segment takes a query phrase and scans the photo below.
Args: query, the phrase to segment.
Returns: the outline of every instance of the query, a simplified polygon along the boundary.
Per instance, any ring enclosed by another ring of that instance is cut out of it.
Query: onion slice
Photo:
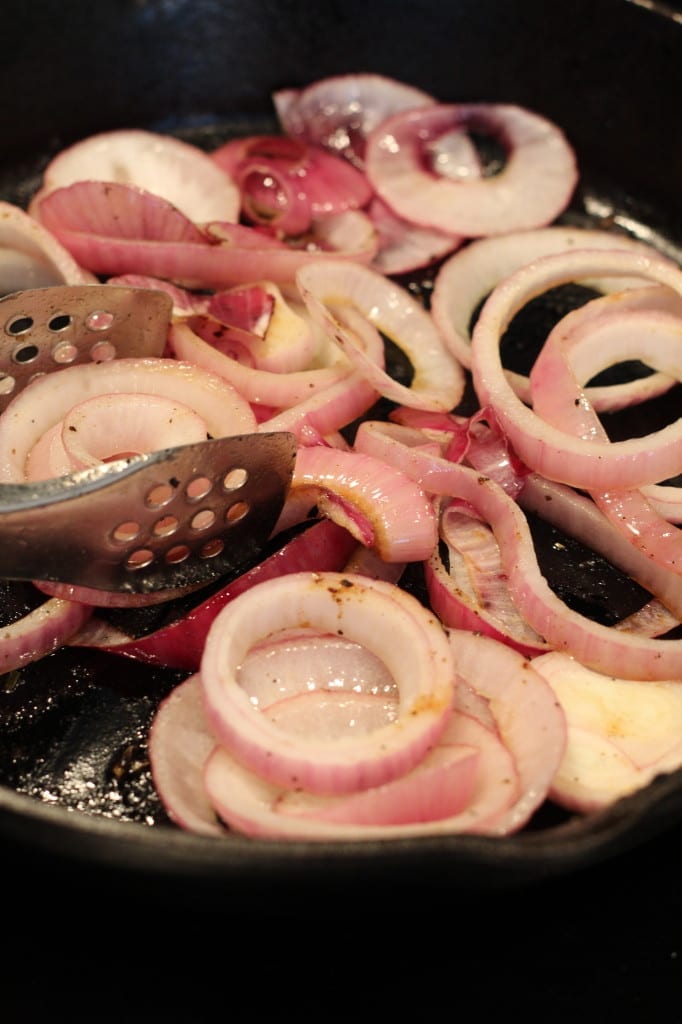
[[[0,293],[6,295],[27,289],[63,284],[70,285],[97,284],[95,276],[79,265],[71,254],[43,224],[20,208],[10,203],[0,201]]]
[[[221,610],[209,630],[200,669],[209,723],[218,740],[244,764],[269,781],[284,786],[301,786],[315,793],[346,793],[390,781],[416,765],[442,734],[452,709],[452,658],[447,638],[438,620],[410,595],[391,584],[349,573],[295,573],[255,586]],[[279,729],[254,707],[238,681],[238,669],[250,649],[270,635],[309,624],[322,632],[335,632],[361,644],[387,664],[400,692],[399,714],[396,722],[362,736],[341,739],[333,743],[311,737],[303,741]]]
[[[619,490],[651,484],[674,477],[682,464],[682,420],[643,437],[613,442],[595,440],[590,444],[548,424],[522,403],[509,381],[501,361],[500,342],[505,330],[512,318],[528,300],[556,285],[597,276],[636,276],[669,288],[682,296],[682,272],[671,261],[616,249],[606,252],[579,250],[546,256],[521,268],[498,285],[486,302],[474,329],[472,351],[472,372],[474,387],[481,407],[491,406],[504,433],[520,459],[543,476],[590,491]]]
[[[11,401],[0,419],[0,481],[21,483],[26,479],[27,460],[34,445],[77,404],[83,400],[109,394],[136,393],[143,403],[147,394],[163,396],[197,411],[205,421],[208,432],[214,437],[253,432],[256,428],[255,416],[247,402],[223,379],[191,364],[172,359],[129,357],[102,363],[87,363],[74,365],[35,379]]]
[[[429,314],[407,290],[367,267],[349,263],[328,261],[323,263],[312,263],[297,272],[296,283],[312,317],[334,337],[351,362],[366,375],[369,382],[384,396],[401,403],[426,409],[449,410],[461,400],[465,384],[464,373],[460,365],[447,350]],[[408,356],[414,371],[412,382],[408,387],[393,379],[367,353],[353,329],[356,320],[348,320],[349,306],[397,345]]]
[[[159,629],[138,638],[133,638],[111,627],[96,615],[69,640],[71,646],[93,647],[147,663],[198,673],[207,634],[214,620],[225,605],[257,583],[293,572],[310,571],[342,571],[357,543],[346,530],[326,518],[313,523],[284,543],[279,549],[199,603],[184,616]]]
[[[41,659],[66,643],[87,621],[94,610],[89,605],[78,602],[53,598],[49,598],[32,611],[15,622],[3,628],[0,640],[0,675],[9,672]]]
[[[120,129],[87,137],[62,150],[48,164],[43,173],[42,187],[31,202],[34,208],[51,191],[86,180],[134,185],[167,200],[197,224],[212,220],[237,221],[239,212],[239,192],[232,178],[212,160],[211,156],[195,146],[173,136],[139,129]]]
[[[566,748],[566,725],[565,714],[557,702],[553,690],[522,654],[492,638],[454,630],[449,633],[456,670],[472,689],[488,701],[503,739],[514,756],[520,783],[520,791],[513,803],[506,811],[488,823],[484,831],[500,835],[518,831],[526,823],[547,797]]]
[[[434,98],[424,91],[384,75],[373,73],[352,73],[330,76],[316,81],[301,89],[279,89],[273,93],[273,102],[281,127],[289,136],[320,145],[332,152],[342,156],[359,168],[363,168],[366,137],[386,118],[399,111],[434,103]]]
[[[644,787],[656,776],[682,767],[682,684],[678,679],[653,682],[606,676],[588,669],[566,654],[551,652],[533,660],[533,668],[547,680],[563,709],[567,719],[568,737],[567,747],[552,784],[551,797],[557,803],[574,811],[589,813],[610,805],[618,799]]]
[[[553,221],[567,206],[577,182],[577,169],[574,151],[561,130],[553,122],[527,109],[512,105],[480,104],[435,104],[401,112],[383,121],[367,138],[366,172],[376,192],[398,215],[419,225],[452,233],[457,236],[478,237],[540,227]],[[506,150],[506,161],[500,173],[478,180],[460,179],[439,175],[437,154],[427,167],[428,147],[437,147],[439,139],[455,131],[494,136]]]
[[[499,283],[524,266],[544,256],[579,249],[607,250],[620,248],[646,256],[657,256],[655,249],[621,233],[595,229],[556,225],[533,230],[513,232],[505,235],[475,239],[448,258],[438,270],[431,297],[431,311],[435,322],[449,348],[464,367],[471,369],[471,344],[472,322],[480,306]],[[599,276],[581,281],[583,285],[604,294],[645,283],[639,278],[628,280],[622,277],[610,278]],[[521,399],[527,402],[531,396],[527,376],[507,370],[507,377]],[[608,399],[612,391],[604,389],[605,394],[596,394],[589,388],[588,395],[598,410],[610,407],[602,399]]]

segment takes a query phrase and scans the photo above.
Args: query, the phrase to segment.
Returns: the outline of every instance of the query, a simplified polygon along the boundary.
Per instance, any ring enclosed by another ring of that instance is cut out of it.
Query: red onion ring
[[[324,263],[312,263],[297,272],[296,283],[313,319],[334,337],[351,362],[366,375],[368,380],[377,391],[390,399],[420,408],[448,410],[458,403],[463,395],[465,382],[463,371],[447,350],[428,312],[403,288],[369,268],[344,263],[328,261]],[[394,380],[369,357],[345,315],[345,305],[350,305],[405,352],[414,367],[414,377],[409,387]]]
[[[591,491],[637,487],[674,477],[682,464],[682,421],[640,438],[609,443],[597,441],[589,444],[546,423],[520,401],[507,377],[500,357],[500,340],[510,320],[529,299],[556,285],[597,275],[633,275],[670,287],[676,294],[682,294],[682,272],[670,261],[617,250],[606,252],[578,250],[544,257],[514,273],[497,287],[486,302],[474,330],[472,349],[472,373],[475,391],[481,406],[491,406],[504,433],[520,459],[543,476]]]
[[[0,292],[5,295],[26,289],[51,286],[59,284],[74,285],[97,283],[94,275],[80,266],[68,250],[42,224],[19,207],[7,202],[0,201]]]
[[[601,230],[564,226],[551,226],[528,231],[512,232],[506,235],[475,239],[446,260],[437,273],[431,297],[431,311],[435,322],[449,348],[464,367],[471,369],[471,324],[478,307],[501,281],[527,264],[547,255],[579,249],[609,249],[621,248],[657,258],[656,250],[623,234]],[[641,279],[609,278],[600,275],[592,279],[582,280],[584,285],[606,294],[629,287],[638,287],[644,283]],[[590,399],[598,411],[611,407],[618,389],[588,389]],[[507,377],[522,401],[531,401],[527,376],[507,370]],[[622,386],[623,390],[637,392],[642,386],[640,382],[631,382]]]
[[[386,76],[373,73],[353,73],[332,76],[319,80],[301,89],[280,89],[274,92],[272,99],[281,126],[289,136],[323,146],[330,151],[342,156],[361,169],[364,165],[365,141],[370,132],[389,116],[402,110],[436,102],[427,92]]]
[[[418,225],[452,233],[457,236],[478,237],[534,228],[548,224],[566,208],[576,185],[578,176],[574,151],[561,130],[549,120],[527,109],[511,105],[479,104],[434,104],[401,112],[383,121],[367,138],[366,172],[376,192],[398,215]],[[438,175],[437,160],[430,169],[425,167],[425,148],[453,130],[497,136],[507,152],[507,160],[501,172],[489,178],[456,180]]]
[[[65,644],[84,624],[92,613],[92,608],[86,604],[57,598],[52,598],[45,601],[32,611],[8,626],[3,627],[0,639],[0,675],[9,672],[41,659]]]
[[[417,764],[442,733],[452,708],[452,661],[446,636],[437,620],[413,597],[389,584],[359,576],[334,573],[297,573],[253,587],[222,610],[209,630],[200,669],[209,723],[219,741],[241,761],[268,780],[277,784],[300,785],[315,793],[346,793],[390,781]],[[401,693],[397,722],[361,737],[329,744],[310,737],[306,742],[294,740],[254,708],[238,682],[238,667],[250,648],[269,635],[306,624],[325,632],[335,632],[359,643],[386,663]]]
[[[237,221],[239,209],[239,192],[233,180],[201,149],[174,136],[138,129],[121,129],[87,137],[60,151],[48,164],[43,173],[42,187],[32,200],[29,210],[33,215],[37,205],[49,192],[86,180],[133,185],[166,199],[196,223],[214,220]]]

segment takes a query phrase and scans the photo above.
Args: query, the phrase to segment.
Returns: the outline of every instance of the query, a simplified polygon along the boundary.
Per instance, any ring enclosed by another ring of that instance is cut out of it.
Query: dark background
[[[4,883],[2,980],[3,1020],[11,1024],[52,1019],[101,1022],[209,1022],[222,1015],[232,1018],[317,1020],[388,1020],[400,1011],[421,1020],[462,1019],[484,1021],[517,1017],[561,1022],[617,1020],[639,1022],[679,1021],[682,947],[680,866],[682,827],[674,828],[666,837],[607,863],[560,879],[493,892],[467,892],[430,883],[415,864],[413,879],[372,885],[358,872],[326,885],[298,885],[284,891],[255,886],[230,900],[216,887],[214,907],[206,893],[197,907],[175,886],[114,885],[87,871],[50,875],[50,868],[1,859]]]

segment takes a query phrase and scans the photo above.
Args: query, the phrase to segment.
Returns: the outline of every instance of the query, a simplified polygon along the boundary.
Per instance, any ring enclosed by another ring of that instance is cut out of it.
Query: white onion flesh
[[[573,149],[559,128],[547,119],[526,109],[503,104],[435,104],[400,112],[383,121],[367,138],[366,159],[367,173],[377,193],[398,215],[419,225],[450,232],[457,236],[476,237],[535,228],[548,224],[566,208],[577,181],[577,171]],[[468,177],[460,180],[438,174],[437,159],[431,168],[424,167],[424,151],[451,131],[474,132],[496,136],[506,151],[505,165],[497,175],[472,180]]]
[[[217,738],[244,763],[273,783],[303,785],[312,792],[331,793],[354,792],[363,786],[387,782],[418,762],[444,729],[452,707],[452,664],[446,637],[440,623],[413,598],[389,584],[359,576],[330,573],[292,575],[257,586],[230,603],[218,616],[209,630],[201,665],[201,677],[210,725]],[[250,649],[270,634],[306,624],[325,632],[335,632],[361,644],[386,663],[400,691],[400,713],[396,723],[350,742],[330,744],[312,738],[296,743],[257,711],[237,682],[238,667]]]

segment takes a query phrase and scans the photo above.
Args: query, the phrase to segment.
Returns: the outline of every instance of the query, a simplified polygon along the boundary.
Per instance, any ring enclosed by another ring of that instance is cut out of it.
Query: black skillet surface
[[[231,133],[267,129],[272,123],[271,90],[346,71],[376,71],[415,84],[445,101],[497,101],[524,104],[560,123],[577,151],[582,181],[566,220],[632,232],[674,255],[682,244],[682,142],[677,126],[682,80],[682,23],[671,7],[639,6],[624,0],[575,0],[562,6],[533,0],[335,3],[317,6],[295,0],[243,4],[176,0],[119,0],[109,3],[9,2],[3,8],[0,196],[20,204],[28,197],[47,158],[69,142],[107,128],[142,126],[176,133],[209,146]],[[530,883],[567,877],[616,860],[681,829],[682,773],[666,777],[603,813],[574,819],[546,807],[523,834],[502,840],[468,836],[386,842],[324,844],[257,842],[237,836],[215,841],[184,834],[169,824],[151,786],[145,744],[148,724],[160,697],[180,678],[177,674],[145,670],[128,661],[65,651],[26,671],[16,688],[0,693],[0,831],[4,852],[39,885],[48,864],[51,879],[86,878],[113,894],[135,885],[151,900],[172,888],[175,899],[192,904],[247,906],[253,895],[309,895],[331,885],[345,892],[360,879],[377,895],[412,889],[462,894],[506,891]],[[603,620],[629,612],[643,599],[637,588],[595,558],[589,575],[575,571],[575,547],[556,561],[555,535],[537,525],[537,548],[548,576],[569,603]],[[612,418],[612,436],[646,430],[677,415],[678,392],[638,413],[636,421]],[[564,294],[536,314],[541,323],[572,299]],[[510,339],[508,357],[522,362],[525,353]]]

